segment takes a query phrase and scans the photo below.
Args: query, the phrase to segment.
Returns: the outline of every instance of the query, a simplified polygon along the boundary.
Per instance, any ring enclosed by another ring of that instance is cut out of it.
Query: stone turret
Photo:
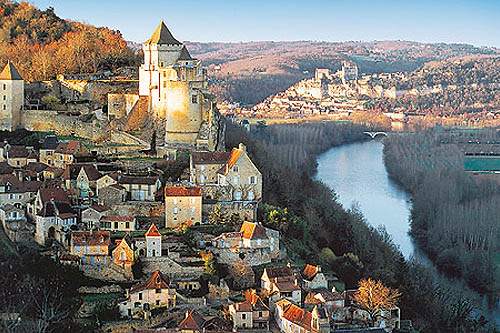
[[[4,130],[13,131],[19,128],[21,124],[21,114],[24,104],[24,81],[15,66],[9,61],[0,74],[0,130]]]

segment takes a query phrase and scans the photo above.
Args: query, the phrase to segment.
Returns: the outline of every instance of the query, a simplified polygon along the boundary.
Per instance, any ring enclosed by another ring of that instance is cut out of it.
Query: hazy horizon
[[[461,43],[477,46],[500,47],[500,0],[471,1],[467,0],[446,0],[436,3],[430,0],[414,1],[398,1],[394,0],[380,1],[361,0],[349,2],[312,0],[307,2],[290,0],[262,1],[264,0],[226,2],[219,0],[208,2],[193,0],[187,5],[181,2],[167,1],[159,3],[153,0],[134,1],[124,0],[119,2],[88,0],[84,5],[74,0],[31,0],[32,4],[42,9],[52,6],[58,16],[69,20],[81,21],[98,26],[105,26],[121,32],[126,40],[141,43],[148,39],[162,18],[177,39],[186,41],[203,42],[313,41],[336,42],[359,41],[363,42],[382,41],[411,41],[423,43]]]

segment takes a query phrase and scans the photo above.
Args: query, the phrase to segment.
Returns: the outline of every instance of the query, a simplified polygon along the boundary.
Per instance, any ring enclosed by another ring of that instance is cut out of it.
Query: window
[[[262,311],[259,311],[259,317],[262,317],[263,316]]]
[[[233,172],[238,172],[239,171],[238,166],[234,166],[233,168]]]
[[[176,214],[178,213],[178,208],[176,207],[173,208],[173,213]]]
[[[178,200],[179,199],[175,198],[173,200],[174,205],[177,205],[178,204]]]
[[[194,213],[195,211],[195,207],[191,207],[191,212]]]
[[[249,191],[248,194],[248,200],[254,200],[254,196],[253,191]]]
[[[159,306],[160,304],[160,300],[156,300],[156,305]]]
[[[192,102],[193,104],[197,104],[198,102],[198,96],[196,95],[192,95]]]
[[[241,200],[241,193],[240,191],[236,191],[235,194],[235,200]]]
[[[205,171],[206,168],[203,164],[201,167],[200,165],[200,170],[203,171]]]
[[[139,293],[138,295],[138,299],[141,300],[142,300],[142,293]]]
[[[114,229],[118,229],[118,222],[114,222]]]
[[[130,227],[130,223],[128,222],[126,222],[126,229],[129,229]]]
[[[255,176],[250,176],[249,179],[249,184],[257,184],[257,177]]]
[[[6,84],[3,84],[3,90],[6,90]]]
[[[6,110],[6,105],[3,105],[3,110]]]
[[[244,312],[242,315],[242,319],[245,320],[246,319],[246,315]]]
[[[190,198],[190,203],[193,204],[195,203],[195,198]]]
[[[6,99],[6,95],[3,95],[3,99],[5,102]]]
[[[156,294],[161,294],[162,290],[159,288],[156,289]]]

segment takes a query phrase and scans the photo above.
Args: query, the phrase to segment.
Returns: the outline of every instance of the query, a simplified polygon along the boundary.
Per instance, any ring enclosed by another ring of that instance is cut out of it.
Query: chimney
[[[246,152],[246,146],[242,143],[239,144],[239,149]]]

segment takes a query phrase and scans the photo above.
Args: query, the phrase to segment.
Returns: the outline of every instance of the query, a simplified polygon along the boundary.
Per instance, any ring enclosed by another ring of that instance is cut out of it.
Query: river
[[[399,247],[405,258],[414,258],[431,269],[437,279],[447,279],[436,271],[434,264],[416,247],[408,233],[409,229],[409,218],[411,207],[410,196],[397,184],[390,179],[383,160],[383,142],[376,140],[371,140],[334,147],[318,157],[318,166],[315,178],[321,181],[333,189],[337,195],[340,202],[345,208],[350,208],[354,203],[361,211],[369,224],[375,227],[384,226],[392,238],[394,243]],[[474,301],[488,320],[500,328],[500,308],[488,308],[486,298],[472,291],[468,290]],[[458,284],[462,290],[469,289],[462,283]]]
[[[415,247],[408,233],[409,227],[408,219],[411,207],[410,196],[397,184],[390,179],[386,170],[383,159],[383,143],[376,140],[347,144],[331,149],[319,157],[316,178],[323,181],[327,185],[333,188],[344,208],[349,208],[354,204],[362,211],[367,221],[375,227],[383,225],[392,236],[394,243],[398,245],[403,254],[407,258],[414,254]]]

